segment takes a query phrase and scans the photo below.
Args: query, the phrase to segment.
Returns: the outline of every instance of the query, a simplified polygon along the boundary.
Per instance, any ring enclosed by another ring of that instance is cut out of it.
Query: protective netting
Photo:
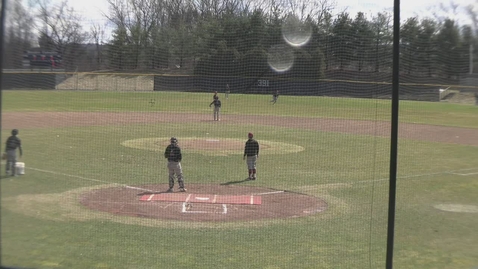
[[[231,0],[106,0],[102,16],[93,18],[85,2],[25,1],[8,1],[5,23],[2,83],[2,134],[5,140],[16,127],[24,144],[26,173],[20,178],[2,178],[2,266],[46,268],[382,268],[385,263],[387,237],[393,49],[393,1],[359,1],[355,3],[323,0],[261,1]],[[475,268],[478,264],[475,248],[477,215],[476,182],[478,171],[478,37],[478,12],[472,0],[469,4],[438,4],[404,7],[400,32],[400,111],[395,260],[395,268]],[[164,152],[174,135],[184,154],[183,170],[187,192],[170,200],[160,195],[170,187]],[[253,180],[244,147],[250,131],[261,146],[260,158],[256,160],[257,180]],[[241,205],[216,202],[215,198],[240,199]],[[223,106],[216,108],[212,98],[216,91]],[[246,205],[258,195],[262,203]]]

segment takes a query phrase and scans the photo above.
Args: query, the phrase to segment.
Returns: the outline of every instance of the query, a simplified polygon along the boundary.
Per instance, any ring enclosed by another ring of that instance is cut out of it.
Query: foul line
[[[133,189],[150,192],[154,192],[153,190],[136,187],[131,186],[124,184],[89,178],[63,173],[47,170],[30,167],[25,168],[41,172],[47,173],[85,180],[101,183],[118,185],[126,188]],[[397,179],[407,179],[420,177],[424,177],[436,175],[450,174],[455,175],[465,176],[474,175],[478,174],[478,172],[470,173],[458,173],[466,171],[475,170],[477,168],[467,168],[465,169],[453,170],[431,173],[412,175],[407,176],[397,177]],[[391,180],[388,178],[380,178],[382,179],[369,180],[365,180],[350,182],[343,182],[331,183],[317,184],[320,186],[334,185],[341,184],[351,184],[372,183],[386,181]],[[268,192],[253,194],[256,195],[263,195],[276,194],[286,192],[284,191],[271,191],[273,192]]]
[[[476,175],[478,174],[478,172],[473,172],[475,173],[451,173],[451,174],[463,176]]]
[[[123,184],[112,182],[101,180],[83,177],[81,176],[72,175],[53,171],[41,169],[30,167],[26,168],[29,169],[37,171],[57,175],[68,177],[75,178],[76,178],[89,181],[101,183],[118,185],[126,188],[133,189],[150,192],[155,192],[152,190],[130,186],[126,184]]]
[[[455,172],[465,171],[474,170],[477,168],[465,168],[467,169],[452,170],[433,173],[420,174],[407,176],[397,177],[397,181],[399,179],[408,179],[413,178],[430,176],[437,175],[449,174],[456,175],[463,175],[461,176],[467,175],[478,174],[478,173],[459,174]],[[353,184],[368,183],[372,183],[384,181],[388,181],[391,179],[389,178],[382,178],[380,179],[370,180],[366,180],[350,182],[344,182],[330,183],[318,184],[321,185],[328,185],[347,184]]]
[[[276,194],[283,193],[286,191],[281,190],[283,191],[275,191],[267,192],[252,194],[258,196],[263,195]]]
[[[478,172],[467,173],[463,173],[451,172],[452,175],[465,176],[467,176],[478,175]],[[473,169],[460,170],[458,171],[474,170],[478,170],[477,168],[471,168]]]

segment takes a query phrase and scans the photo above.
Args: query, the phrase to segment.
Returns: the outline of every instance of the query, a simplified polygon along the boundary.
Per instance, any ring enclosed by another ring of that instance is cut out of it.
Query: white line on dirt
[[[188,203],[182,203],[182,208],[181,212],[184,213],[186,213],[186,204]]]
[[[227,205],[226,204],[222,204],[223,208],[223,214],[227,214]]]
[[[148,189],[136,187],[131,186],[123,184],[115,183],[112,184],[116,184],[122,186],[126,188],[132,189],[145,191],[150,192],[155,192],[153,191]]]
[[[270,192],[258,193],[252,195],[265,195],[274,194],[283,193],[286,191],[272,191]]]
[[[182,208],[181,213],[185,213],[200,214],[212,214],[216,213],[217,215],[217,212],[213,211],[196,211],[188,210],[188,204],[190,207],[190,204],[186,202],[183,202],[182,204]],[[226,204],[222,204],[223,211],[222,214],[227,214],[227,206]]]

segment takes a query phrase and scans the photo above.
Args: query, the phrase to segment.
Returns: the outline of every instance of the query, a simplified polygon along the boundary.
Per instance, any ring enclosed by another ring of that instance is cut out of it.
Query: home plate
[[[233,204],[256,205],[261,205],[262,201],[261,196],[247,195],[223,195],[201,194],[174,193],[173,193],[162,193],[158,194],[150,194],[144,195],[140,197],[140,201],[153,201],[176,202],[199,203],[222,204]]]

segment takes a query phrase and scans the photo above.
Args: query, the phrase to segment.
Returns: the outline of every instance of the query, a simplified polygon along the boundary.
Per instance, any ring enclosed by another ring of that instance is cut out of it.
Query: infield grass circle
[[[230,138],[193,137],[184,137],[182,138],[178,138],[178,144],[183,150],[208,156],[217,156],[242,155],[244,151],[245,140]],[[125,141],[121,143],[123,146],[138,149],[163,152],[170,143],[170,137],[154,137],[152,138],[142,138]],[[306,149],[302,146],[280,142],[264,140],[259,140],[260,148],[260,155],[267,154],[286,154],[297,153]]]

